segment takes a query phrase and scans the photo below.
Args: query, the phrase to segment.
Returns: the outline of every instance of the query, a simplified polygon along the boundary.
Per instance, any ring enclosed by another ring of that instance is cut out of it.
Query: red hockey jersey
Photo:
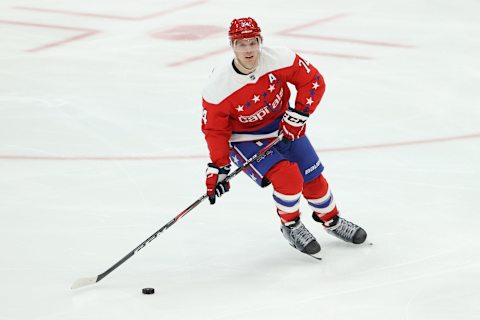
[[[211,161],[220,167],[229,163],[229,142],[250,141],[274,137],[278,134],[278,126],[283,115],[289,106],[290,91],[286,83],[294,85],[297,91],[294,109],[312,114],[320,101],[325,90],[325,86],[323,78],[316,68],[288,48],[278,47],[263,47],[260,54],[258,67],[253,73],[246,75],[240,74],[235,71],[231,63],[214,69],[203,91],[203,103],[202,130],[208,145]]]

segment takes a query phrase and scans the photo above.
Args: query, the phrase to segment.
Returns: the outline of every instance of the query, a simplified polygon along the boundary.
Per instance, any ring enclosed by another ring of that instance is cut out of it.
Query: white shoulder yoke
[[[295,53],[291,50],[285,47],[262,47],[260,56],[259,65],[255,71],[248,75],[243,75],[236,73],[232,66],[231,61],[213,70],[202,93],[203,99],[212,104],[218,104],[247,84],[256,83],[259,78],[268,73],[291,66],[294,62],[295,58]]]
[[[261,59],[259,67],[259,71],[263,73],[259,76],[261,76],[270,72],[292,66],[295,59],[295,53],[290,49],[286,47],[263,47],[262,50]]]

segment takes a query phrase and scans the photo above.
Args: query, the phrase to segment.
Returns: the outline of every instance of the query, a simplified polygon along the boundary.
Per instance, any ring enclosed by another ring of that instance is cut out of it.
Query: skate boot
[[[293,221],[289,222],[281,226],[281,231],[285,238],[289,241],[290,245],[303,253],[310,255],[314,255],[320,252],[321,249],[319,244],[314,237],[308,230],[300,220],[299,217]]]
[[[326,229],[327,232],[347,242],[350,242],[356,244],[360,244],[364,242],[367,236],[367,234],[364,229],[357,225],[345,219],[338,216],[327,222],[324,222],[319,219],[315,213],[313,213],[313,218],[317,221],[322,223]]]

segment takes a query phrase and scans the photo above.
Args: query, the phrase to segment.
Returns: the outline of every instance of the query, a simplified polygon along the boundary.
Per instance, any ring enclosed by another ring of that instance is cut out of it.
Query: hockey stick
[[[70,289],[75,289],[96,283],[101,280],[117,268],[152,241],[161,233],[168,229],[180,219],[199,205],[202,201],[209,196],[205,193],[187,208],[180,213],[153,234],[111,267],[104,272],[96,276],[77,279],[72,285]],[[249,166],[254,161],[264,156],[268,150],[280,141],[284,137],[280,132],[279,136],[263,148],[226,177],[225,180],[229,181]]]

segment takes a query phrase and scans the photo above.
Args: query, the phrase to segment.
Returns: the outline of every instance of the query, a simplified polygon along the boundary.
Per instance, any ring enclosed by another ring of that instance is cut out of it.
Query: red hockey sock
[[[291,213],[287,213],[280,210],[277,210],[277,212],[280,218],[282,224],[285,224],[289,222],[293,221],[299,217],[300,215],[300,214],[299,210],[296,211]]]
[[[330,190],[327,180],[321,175],[305,184],[303,188],[303,194],[305,198],[314,212],[314,214],[318,219],[314,219],[321,222],[327,222],[331,220],[338,215],[338,210],[333,196]]]
[[[276,164],[269,170],[265,176],[270,182],[271,180],[274,189],[273,196],[274,201],[277,208],[277,212],[281,219],[283,224],[295,220],[300,215],[299,210],[301,193],[303,186],[303,178],[297,164],[284,160]]]

